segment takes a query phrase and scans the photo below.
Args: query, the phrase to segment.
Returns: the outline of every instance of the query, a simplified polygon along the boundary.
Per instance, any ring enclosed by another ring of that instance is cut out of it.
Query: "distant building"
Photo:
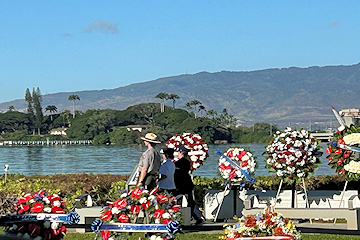
[[[59,128],[51,129],[50,131],[50,135],[67,135],[66,132],[66,130],[69,128],[61,127]]]
[[[150,126],[144,125],[128,125],[126,126],[125,126],[128,131],[137,131],[141,133],[142,131],[149,127]]]
[[[356,108],[352,108],[348,109],[344,109],[340,111],[339,112],[340,116],[344,119],[345,124],[348,126],[352,125],[350,124],[359,125],[360,123],[360,110]]]

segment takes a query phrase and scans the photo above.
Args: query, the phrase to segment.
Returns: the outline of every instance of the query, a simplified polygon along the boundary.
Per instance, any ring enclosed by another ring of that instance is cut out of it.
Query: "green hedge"
[[[124,190],[128,176],[129,175],[77,174],[34,175],[33,176],[15,175],[8,175],[6,184],[4,184],[4,176],[0,176],[0,200],[0,214],[10,211],[15,198],[23,195],[27,193],[39,191],[43,187],[50,194],[56,193],[60,195],[63,200],[67,202],[67,209],[72,209],[75,202],[75,198],[84,193],[88,193],[92,196],[93,202],[97,205],[105,205],[107,201],[111,201],[116,200],[119,196],[119,190]],[[341,190],[344,188],[345,180],[343,175],[325,175],[323,176],[313,176],[306,180],[307,190]],[[197,204],[202,206],[205,193],[207,189],[223,189],[224,180],[220,178],[209,178],[195,176],[194,181],[195,188],[194,191]],[[256,177],[255,184],[246,186],[246,189],[267,190],[277,190],[281,181],[274,176],[260,176]],[[348,182],[347,190],[359,190],[360,187],[358,182]],[[291,189],[293,184],[286,182],[282,184],[282,189]],[[297,182],[296,189],[301,190],[301,182]]]

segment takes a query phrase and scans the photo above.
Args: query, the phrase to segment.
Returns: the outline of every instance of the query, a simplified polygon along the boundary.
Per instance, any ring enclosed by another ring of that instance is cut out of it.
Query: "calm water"
[[[8,173],[19,173],[27,175],[41,174],[87,173],[102,174],[130,174],[135,166],[138,162],[142,152],[146,150],[144,146],[132,146],[128,147],[120,146],[77,146],[73,146],[25,147],[0,147],[0,175],[4,165],[8,163],[10,167]],[[226,150],[232,145],[209,145],[209,157],[201,167],[193,172],[195,176],[215,177],[218,173],[216,166],[219,157],[216,153],[217,147],[222,151]],[[249,146],[257,158],[258,166],[256,170],[256,175],[269,175],[265,167],[264,156],[261,155],[264,151],[265,144],[242,144],[238,146]],[[315,172],[315,175],[332,174],[336,174],[327,164],[327,160],[324,154],[321,158],[322,163]],[[326,145],[322,144],[324,150]]]

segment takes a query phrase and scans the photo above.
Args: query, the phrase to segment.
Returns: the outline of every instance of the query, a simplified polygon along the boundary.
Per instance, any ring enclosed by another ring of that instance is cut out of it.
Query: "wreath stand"
[[[213,222],[216,222],[225,198],[227,194],[225,193],[229,190],[234,190],[233,197],[233,215],[236,215],[237,209],[236,205],[237,201],[238,192],[239,186],[239,184],[232,184],[234,185],[229,184],[225,184],[225,186],[224,191],[220,200],[219,205],[214,218]]]
[[[346,181],[342,192],[341,195],[340,204],[339,202],[339,207],[340,209],[343,201],[344,195],[347,187],[348,181]],[[336,224],[336,222],[337,218],[335,218],[333,223]]]
[[[291,208],[295,208],[296,189],[296,180],[294,179],[292,186],[292,195],[291,204]],[[307,191],[306,187],[305,180],[306,179],[302,178],[302,183],[301,187],[303,188],[305,194],[306,208],[310,208],[310,204],[309,204]],[[279,197],[283,182],[283,180],[282,178],[275,198],[274,209],[275,209]],[[312,224],[312,219],[310,219],[310,223]],[[296,198],[296,202],[297,204],[297,200]]]

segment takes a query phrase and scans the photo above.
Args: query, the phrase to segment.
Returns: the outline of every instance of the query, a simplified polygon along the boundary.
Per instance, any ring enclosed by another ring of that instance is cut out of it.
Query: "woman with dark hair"
[[[164,160],[161,165],[159,171],[160,175],[160,179],[158,180],[158,184],[159,190],[164,190],[172,194],[174,193],[175,189],[174,175],[175,169],[175,164],[173,163],[174,155],[174,149],[170,148],[165,148],[161,150],[162,156]]]

